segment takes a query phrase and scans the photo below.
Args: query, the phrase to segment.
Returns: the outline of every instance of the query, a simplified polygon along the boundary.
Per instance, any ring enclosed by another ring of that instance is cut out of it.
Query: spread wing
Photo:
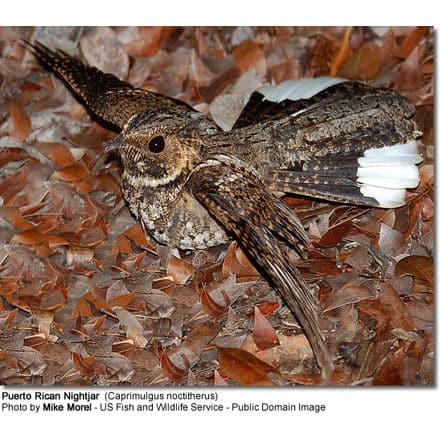
[[[313,296],[298,270],[290,262],[286,246],[292,247],[301,253],[301,245],[307,245],[308,239],[300,222],[292,211],[282,202],[270,194],[255,176],[243,169],[220,162],[211,165],[198,167],[188,182],[188,186],[193,195],[224,228],[237,239],[240,246],[255,262],[260,269],[270,277],[290,309],[294,313],[302,327],[311,345],[318,363],[326,375],[333,367],[333,363],[325,343],[325,339],[318,322],[318,306]]]
[[[128,83],[119,79],[113,75],[104,73],[96,68],[86,65],[79,59],[71,56],[60,50],[53,51],[37,41],[33,44],[24,41],[24,43],[40,62],[46,68],[60,78],[73,93],[79,101],[83,103],[91,114],[100,121],[109,125],[118,131],[122,129],[131,116],[141,113],[144,109],[154,106],[170,106],[185,111],[195,111],[185,103],[163,95],[135,88]]]
[[[407,188],[415,188],[419,181],[417,165],[423,159],[418,153],[415,139],[421,134],[412,118],[415,110],[410,101],[394,90],[374,88],[364,83],[324,77],[312,79],[286,81],[275,87],[265,87],[254,93],[229,135],[239,139],[244,139],[251,152],[263,144],[266,152],[275,151],[270,168],[262,171],[271,190],[308,196],[346,203],[392,208],[405,204],[405,193]],[[260,157],[262,153],[256,151],[248,157]]]
[[[336,99],[346,95],[348,91],[354,87],[360,90],[365,86],[363,83],[353,82],[342,84],[347,81],[340,78],[326,77],[315,78],[296,80],[287,80],[275,86],[271,86],[267,85],[260,88],[252,94],[234,125],[233,128],[240,128],[274,119],[286,117],[310,106],[315,103],[326,99],[331,96]]]

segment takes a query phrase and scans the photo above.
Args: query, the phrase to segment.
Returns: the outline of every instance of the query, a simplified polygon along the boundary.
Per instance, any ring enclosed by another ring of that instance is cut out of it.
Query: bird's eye
[[[165,147],[165,140],[163,136],[156,136],[151,139],[148,143],[148,150],[154,153],[159,153],[163,151]]]

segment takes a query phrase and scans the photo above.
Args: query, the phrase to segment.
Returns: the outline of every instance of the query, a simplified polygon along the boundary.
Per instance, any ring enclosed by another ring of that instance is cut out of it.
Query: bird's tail
[[[416,141],[412,140],[406,143],[374,148],[368,148],[364,151],[313,159],[307,163],[306,169],[296,170],[276,170],[268,177],[267,182],[272,191],[295,194],[325,199],[331,201],[386,208],[395,208],[405,204],[406,189],[415,188],[419,185],[419,172],[416,165],[422,161],[422,156],[418,153]]]
[[[275,168],[269,173],[265,173],[269,187],[274,191],[320,198],[333,201],[387,208],[394,208],[405,204],[405,189],[418,187],[419,179],[417,164],[423,160],[417,150],[416,139],[422,134],[412,118],[415,112],[414,106],[408,99],[393,90],[376,88],[360,82],[348,81],[338,78],[318,78],[286,81],[276,86],[265,86],[254,93],[234,127],[247,133],[253,129],[260,138],[262,133],[267,136],[267,143],[273,144],[279,155],[274,157]],[[270,130],[265,129],[270,122]]]

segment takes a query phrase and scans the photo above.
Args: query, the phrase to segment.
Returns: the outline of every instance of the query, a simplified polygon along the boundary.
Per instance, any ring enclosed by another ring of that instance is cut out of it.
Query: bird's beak
[[[121,146],[120,139],[119,141],[118,137],[115,137],[115,138],[109,141],[104,143],[104,153],[108,153],[119,149]]]

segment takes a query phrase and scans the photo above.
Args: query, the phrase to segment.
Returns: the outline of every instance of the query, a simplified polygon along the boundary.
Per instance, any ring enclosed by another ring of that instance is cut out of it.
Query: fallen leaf
[[[160,359],[161,368],[165,375],[173,381],[177,382],[181,380],[186,376],[189,366],[189,365],[185,358],[181,356],[182,359],[186,364],[184,368],[178,367],[164,351]]]
[[[222,375],[217,371],[219,370],[214,370],[214,385],[219,386],[228,386],[227,382],[223,379]]]
[[[93,365],[95,361],[95,356],[89,356],[85,357],[76,352],[72,352],[72,359],[74,363],[75,366],[81,374],[87,375],[91,375],[95,372],[94,371]]]
[[[290,79],[299,79],[303,77],[303,73],[301,63],[299,60],[287,60],[280,63],[271,66],[269,70],[271,76],[275,82],[277,84]]]
[[[225,314],[230,304],[230,301],[226,293],[222,291],[223,294],[224,304],[217,303],[215,300],[206,289],[202,289],[200,296],[201,303],[204,309],[209,316],[214,317],[219,317]]]
[[[135,40],[131,42],[126,44],[125,48],[129,56],[134,57],[147,57],[156,54],[160,47],[161,42],[164,34],[164,28],[156,26],[147,26],[139,28],[139,33],[142,39]]]
[[[279,303],[270,301],[261,301],[257,306],[262,314],[265,316],[272,314],[279,306]]]
[[[423,26],[419,26],[405,36],[402,42],[396,52],[396,55],[401,58],[406,59],[420,43],[420,41],[427,32],[429,28]]]
[[[84,166],[79,163],[75,163],[75,164],[56,171],[54,172],[53,176],[58,179],[68,182],[73,182],[81,180],[87,177],[89,173],[84,167]]]
[[[151,289],[148,294],[144,294],[145,303],[148,309],[156,314],[161,318],[169,318],[172,314],[176,308],[171,298],[166,294],[160,290],[156,289]]]
[[[141,348],[145,348],[149,342],[149,340],[142,335],[143,330],[141,331],[134,330],[134,329],[129,327],[126,332],[127,338],[132,340],[134,344],[134,346]]]
[[[411,275],[414,279],[414,290],[420,292],[433,292],[434,287],[433,284],[434,279],[433,268],[433,261],[432,257],[413,255],[404,258],[398,262],[395,268],[395,276]]]
[[[142,325],[136,317],[131,313],[125,309],[121,307],[112,307],[115,312],[121,324],[131,329],[139,332],[143,332],[143,330],[144,330]]]
[[[324,76],[328,73],[330,69],[331,61],[334,57],[337,50],[335,42],[331,39],[323,35],[317,34],[314,43],[309,52],[308,60],[307,65],[307,70],[312,73],[311,77],[320,76]]]
[[[357,281],[352,281],[346,284],[342,287],[334,292],[330,295],[328,300],[321,305],[323,312],[326,312],[345,305],[349,304],[353,304],[363,300],[369,299],[373,299],[376,297],[376,293],[372,289],[362,285],[363,280],[355,280]]]
[[[175,283],[183,285],[186,284],[189,279],[193,276],[197,269],[190,264],[172,255],[171,256],[167,268],[167,274],[172,277]]]
[[[414,49],[398,71],[395,76],[395,84],[398,89],[408,91],[413,90],[420,84],[421,78],[420,68],[419,61],[419,50],[417,46]]]
[[[405,353],[405,349],[401,348],[396,351],[391,353],[386,356],[385,360],[381,365],[379,369],[375,374],[373,378],[373,385],[405,385],[401,374]]]
[[[118,40],[115,31],[109,27],[101,27],[97,28],[92,28],[80,41],[81,50],[84,57],[89,65],[97,67],[104,72],[113,74],[121,80],[127,77],[129,66],[129,61],[128,54],[122,50],[122,45]]]
[[[254,68],[259,75],[263,76],[266,72],[266,63],[263,51],[261,49],[259,44],[251,40],[245,40],[237,46],[233,48],[232,53],[235,61],[240,68],[241,72],[245,72],[251,68]]]
[[[329,230],[322,236],[320,240],[316,242],[316,245],[320,247],[333,247],[337,245],[342,239],[346,237],[353,228],[353,225],[351,221],[345,221],[333,227],[329,228]]]
[[[379,247],[382,252],[387,256],[392,257],[399,255],[401,249],[403,244],[403,237],[401,233],[383,223],[381,225],[379,239]]]
[[[280,344],[280,342],[275,331],[272,326],[261,312],[256,305],[254,308],[254,330],[252,334],[254,340],[258,348],[262,350],[276,346]]]
[[[40,143],[38,146],[38,150],[46,156],[50,158],[55,164],[60,166],[64,168],[74,165],[78,159],[74,157],[71,150],[63,144],[53,143]]]
[[[321,384],[322,380],[321,374],[305,373],[300,373],[296,374],[286,374],[286,378],[287,376],[291,381],[300,385],[309,386],[315,386]]]
[[[0,217],[3,217],[16,227],[22,230],[28,230],[33,229],[36,225],[26,220],[23,216],[20,208],[13,206],[0,206]]]
[[[390,326],[394,328],[401,328],[408,331],[415,330],[415,322],[409,310],[398,294],[390,284],[387,283],[382,285],[379,294],[379,298],[387,311],[388,311],[390,318]]]
[[[359,311],[364,313],[370,316],[374,321],[374,325],[380,338],[384,338],[386,335],[389,328],[391,318],[380,301],[381,300],[364,300],[359,302],[356,306]]]
[[[150,253],[156,254],[154,247],[147,239],[144,232],[141,227],[140,223],[136,223],[121,234],[118,238],[112,250],[112,255],[120,252],[128,254],[137,253],[147,249]]]
[[[251,354],[239,348],[225,347],[218,347],[218,357],[221,368],[230,377],[242,385],[273,385],[272,380],[266,375],[270,372],[276,372],[276,369],[270,365],[260,360]]]
[[[335,276],[339,275],[342,271],[341,267],[338,267],[334,259],[328,258],[313,258],[309,264],[308,269],[311,273],[315,273],[324,276]]]
[[[293,371],[297,370],[302,371],[301,365],[313,360],[313,353],[310,345],[304,333],[284,335],[281,331],[277,334],[280,344],[264,350],[260,350],[257,346],[252,335],[248,335],[240,347],[243,350],[258,358],[259,360],[276,367],[277,371]]]
[[[9,106],[11,122],[10,130],[9,134],[20,142],[24,142],[28,137],[32,130],[32,126],[31,121],[26,111],[22,105],[18,102],[10,101]]]
[[[258,272],[243,252],[238,246],[237,248],[237,242],[233,241],[229,246],[223,261],[222,270],[224,278],[228,278],[230,275],[234,274],[237,278],[244,277],[248,277],[259,276]]]
[[[215,321],[211,321],[199,325],[192,329],[190,333],[185,338],[181,346],[182,350],[185,354],[191,368],[200,358],[210,342],[216,337],[221,328],[219,322]]]
[[[435,325],[435,308],[433,304],[426,304],[408,303],[407,306],[412,315],[414,319],[417,330],[427,330],[434,329]]]
[[[351,56],[353,52],[350,46],[350,37],[352,28],[347,26],[343,37],[339,43],[339,47],[337,53],[332,57],[330,72],[330,76],[336,76],[340,68],[347,59]]]
[[[366,42],[357,50],[354,53],[350,58],[348,58],[338,71],[338,75],[342,77],[355,80],[370,81],[376,78],[380,72],[381,65],[380,48],[374,43],[370,42]]]

